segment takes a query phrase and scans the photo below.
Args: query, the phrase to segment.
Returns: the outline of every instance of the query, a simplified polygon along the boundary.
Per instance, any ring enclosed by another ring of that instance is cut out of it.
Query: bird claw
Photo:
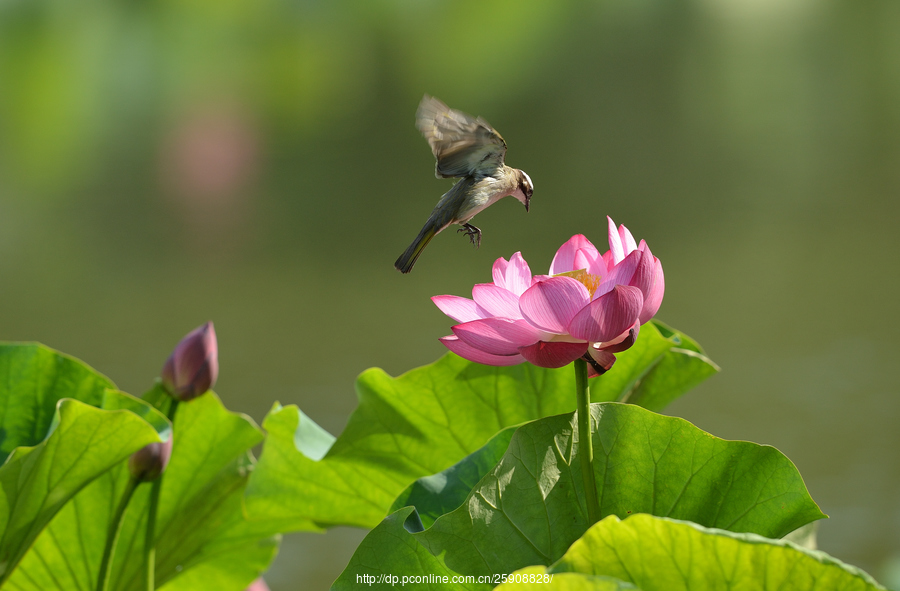
[[[481,237],[482,234],[479,228],[467,223],[461,225],[463,226],[456,231],[459,232],[464,232],[476,249],[480,247]]]

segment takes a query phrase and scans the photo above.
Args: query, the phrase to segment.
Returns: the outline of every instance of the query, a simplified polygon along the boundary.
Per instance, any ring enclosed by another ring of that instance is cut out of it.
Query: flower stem
[[[145,589],[148,591],[154,591],[155,587],[155,524],[157,515],[158,503],[162,479],[161,477],[152,482],[148,511],[148,515],[145,536],[145,558],[144,562],[145,572]]]
[[[578,454],[581,466],[588,512],[589,526],[600,520],[600,509],[598,501],[597,487],[593,467],[593,450],[591,436],[590,389],[588,382],[588,372],[586,360],[576,359],[574,363],[576,382],[578,429]]]
[[[155,583],[156,533],[155,529],[162,481],[165,474],[163,473],[157,479],[153,481],[149,500],[144,549],[145,553],[144,560],[144,578],[146,591],[155,591]],[[179,401],[171,397],[168,410],[165,414],[174,427],[175,417]]]
[[[101,560],[96,589],[98,591],[106,591],[109,587],[109,578],[111,573],[113,552],[117,543],[121,528],[125,511],[136,488],[140,481],[136,478],[130,477],[118,505],[117,506],[110,522],[103,554]]]

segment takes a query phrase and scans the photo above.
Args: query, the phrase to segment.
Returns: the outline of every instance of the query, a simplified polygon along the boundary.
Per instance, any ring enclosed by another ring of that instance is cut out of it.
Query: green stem
[[[590,389],[588,382],[588,373],[587,364],[584,359],[576,359],[574,363],[576,382],[578,429],[578,454],[581,466],[588,512],[589,526],[600,520],[600,509],[598,501],[597,487],[593,467],[593,450],[591,436]]]
[[[152,482],[152,486],[149,501],[144,548],[145,553],[144,560],[144,578],[146,591],[155,591],[155,586],[156,532],[155,530],[161,486],[164,473]],[[174,421],[179,401],[172,398],[166,416],[172,424],[174,434]]]
[[[139,483],[138,479],[130,477],[119,503],[116,508],[109,526],[104,550],[101,561],[96,588],[97,591],[106,591],[109,587],[109,579],[111,572],[113,552],[117,543],[121,528],[125,511],[136,488]]]
[[[145,536],[145,558],[144,562],[145,572],[145,582],[147,591],[155,591],[155,524],[157,515],[159,496],[161,487],[162,477],[153,480],[151,491],[148,512],[148,518]]]

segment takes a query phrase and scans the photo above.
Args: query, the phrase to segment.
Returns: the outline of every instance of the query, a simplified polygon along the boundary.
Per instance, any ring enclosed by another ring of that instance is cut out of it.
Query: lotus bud
[[[170,458],[172,449],[172,436],[166,442],[158,443],[150,443],[130,456],[128,464],[129,470],[132,476],[141,482],[152,481],[158,478],[165,470]]]
[[[183,402],[191,400],[203,394],[215,385],[218,374],[218,355],[216,335],[212,321],[208,322],[185,336],[175,348],[163,367],[161,376],[164,387],[173,397]]]

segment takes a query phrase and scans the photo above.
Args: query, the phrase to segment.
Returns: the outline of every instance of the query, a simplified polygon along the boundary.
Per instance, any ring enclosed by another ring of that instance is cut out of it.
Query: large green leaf
[[[686,335],[654,320],[642,327],[635,347],[617,355],[617,360],[612,369],[600,379],[591,380],[592,401],[626,401],[658,412],[688,390],[719,371],[719,367],[708,358],[698,344]]]
[[[552,573],[545,566],[532,566],[504,575],[504,582],[494,589],[501,591],[640,591],[638,587],[630,583],[609,577],[572,572]]]
[[[693,523],[641,514],[620,520],[614,515],[599,522],[571,547],[559,561],[547,569],[526,569],[530,573],[578,573],[607,576],[634,583],[645,591],[732,591],[747,589],[763,591],[789,589],[793,591],[871,591],[884,589],[867,574],[820,551],[806,549],[784,540],[774,540],[751,534],[738,534],[718,529],[709,529]]]
[[[526,364],[510,367],[491,367],[469,362],[449,353],[435,363],[393,378],[377,368],[363,372],[356,384],[359,405],[339,438],[334,439],[295,407],[275,406],[263,424],[268,433],[262,456],[247,489],[246,509],[253,518],[305,518],[325,525],[344,524],[373,527],[385,516],[394,499],[417,478],[439,472],[480,448],[501,429],[535,419],[571,411],[575,408],[574,375],[572,368],[546,369]],[[654,402],[673,395],[687,383],[694,383],[703,372],[692,365],[661,363],[685,342],[681,335],[670,331],[666,338],[653,323],[644,326],[634,347],[622,353],[613,369],[592,383],[593,400],[617,400],[637,392],[657,374],[689,371],[691,376],[658,376],[645,398]],[[715,368],[704,356],[697,357],[706,368]]]
[[[101,407],[105,389],[115,389],[115,385],[108,379],[78,360],[41,345],[33,343],[0,343],[0,460],[4,460],[14,448],[22,446],[33,446],[44,440],[55,417],[57,402],[64,398],[71,398],[96,407]]]
[[[591,388],[591,397],[593,402],[620,401],[629,396],[654,369],[669,350],[680,345],[679,338],[665,338],[655,324],[651,322],[641,327],[640,334],[634,346],[624,352],[615,354],[617,359],[613,367],[603,375],[589,381]]]
[[[3,426],[3,450],[11,450],[0,470],[0,582],[7,580],[34,541],[59,510],[86,485],[145,445],[169,436],[169,422],[148,404],[111,388],[111,382],[78,361],[39,345],[2,344],[0,348],[0,414]]]
[[[474,486],[499,463],[507,449],[516,428],[510,427],[499,432],[482,447],[454,465],[439,473],[419,479],[402,492],[394,502],[389,512],[393,512],[407,506],[415,506],[423,529],[430,527],[437,518],[457,508],[463,503]]]
[[[247,416],[228,412],[212,392],[179,406],[175,421],[174,444],[171,460],[163,477],[157,525],[157,585],[164,590],[242,590],[265,569],[276,554],[278,539],[275,534],[283,528],[301,528],[301,524],[265,521],[247,522],[242,512],[242,495],[253,462],[248,450],[262,440],[262,433]],[[123,464],[101,476],[74,498],[57,516],[37,541],[9,582],[9,589],[44,590],[93,589],[112,511],[129,477],[127,467]],[[111,588],[124,591],[143,589],[140,581],[150,483],[139,487],[128,508],[114,559]],[[158,389],[150,393],[150,399],[159,395]]]
[[[334,588],[350,589],[358,575],[389,573],[442,573],[465,575],[505,574],[523,566],[554,563],[588,528],[575,433],[573,413],[538,420],[518,428],[498,465],[477,483],[459,508],[437,519],[429,529],[420,532],[412,506],[396,512],[369,533]],[[823,516],[809,495],[797,470],[785,456],[772,447],[715,438],[681,419],[656,414],[636,406],[616,403],[592,404],[594,467],[602,515],[626,516],[637,512],[673,517],[739,532],[752,532],[776,538]]]

